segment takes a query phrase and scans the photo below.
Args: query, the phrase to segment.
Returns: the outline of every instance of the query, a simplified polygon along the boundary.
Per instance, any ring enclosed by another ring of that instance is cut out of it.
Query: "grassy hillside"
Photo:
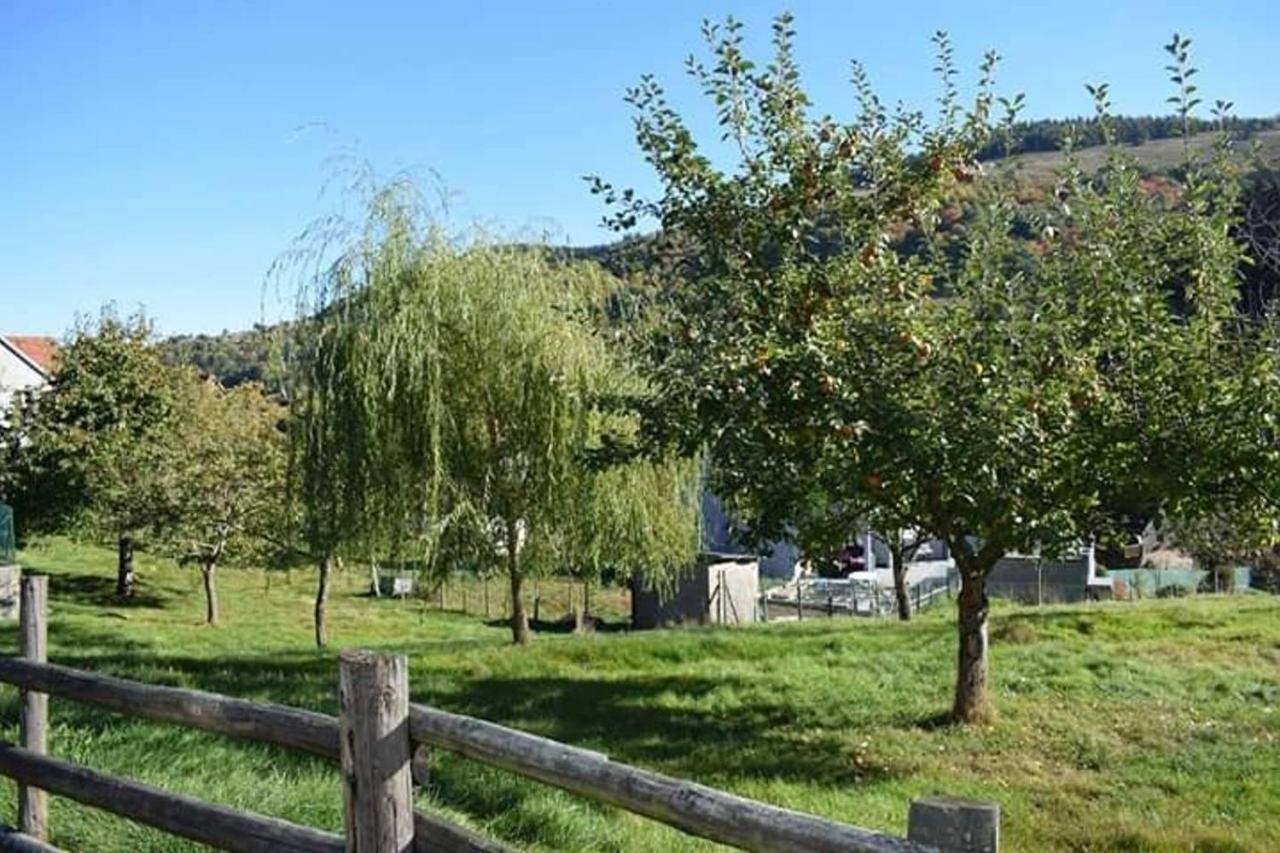
[[[993,624],[995,677],[1003,720],[991,730],[941,726],[953,670],[953,625],[945,607],[914,623],[814,620],[757,627],[586,636],[540,634],[528,650],[511,649],[504,626],[403,602],[359,597],[363,576],[340,579],[331,608],[334,645],[395,649],[411,655],[414,698],[606,752],[615,758],[862,825],[901,832],[909,798],[938,792],[996,799],[1003,805],[1006,850],[1276,850],[1280,841],[1280,599],[1245,596],[1037,609],[999,607]],[[125,608],[111,603],[111,554],[54,541],[21,554],[26,566],[51,574],[51,660],[114,674],[335,711],[335,654],[309,649],[311,576],[227,570],[223,576],[224,626],[205,628],[196,574],[142,560],[139,600]],[[319,761],[162,725],[135,722],[54,699],[52,704],[54,754],[191,794],[329,828],[341,827],[337,774]],[[576,851],[711,849],[664,828],[447,755],[441,757],[433,788],[422,799],[487,832],[535,849]],[[66,849],[102,851],[187,850],[191,846],[55,798],[52,839]],[[6,739],[15,737],[16,699],[5,689],[0,704]],[[13,820],[12,788],[0,793],[0,820]],[[15,652],[15,629],[3,626],[0,653]]]
[[[1179,138],[1149,140],[1141,145],[1121,147],[1123,151],[1133,157],[1142,168],[1152,173],[1165,174],[1180,167],[1185,159],[1183,141]],[[1004,166],[1012,164],[1024,180],[1036,185],[1052,184],[1056,172],[1064,163],[1065,155],[1060,151],[1020,154],[998,163]],[[1272,165],[1280,164],[1280,129],[1255,132],[1247,141],[1239,142],[1239,150],[1242,157],[1251,155],[1254,142],[1258,145],[1258,155],[1261,160]],[[1104,164],[1108,155],[1108,148],[1101,146],[1078,149],[1077,154],[1085,171],[1096,171]],[[1204,153],[1210,150],[1216,138],[1216,133],[1201,133],[1190,138],[1191,150]]]

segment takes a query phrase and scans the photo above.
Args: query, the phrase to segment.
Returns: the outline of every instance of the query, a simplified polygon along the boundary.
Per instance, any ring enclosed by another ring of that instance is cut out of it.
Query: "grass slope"
[[[1280,599],[1244,596],[1054,608],[998,608],[993,627],[1000,724],[985,730],[941,726],[953,671],[953,618],[945,607],[913,623],[813,620],[743,629],[707,629],[578,637],[542,634],[529,649],[512,650],[505,628],[478,618],[427,610],[419,603],[360,598],[361,576],[342,578],[331,605],[334,645],[395,649],[411,655],[414,698],[606,752],[615,758],[868,827],[901,832],[910,797],[941,792],[999,800],[1003,808],[1006,850],[1280,850]],[[157,683],[187,686],[335,712],[335,655],[309,649],[311,577],[228,570],[221,577],[225,625],[206,629],[196,574],[142,560],[139,601],[124,608],[111,602],[111,554],[54,540],[24,552],[24,565],[51,575],[51,660]],[[51,750],[71,760],[205,798],[331,829],[342,826],[337,774],[321,761],[172,727],[138,722],[53,699]],[[711,849],[663,827],[451,756],[440,756],[432,787],[421,800],[487,832],[530,848],[574,851]],[[186,851],[191,845],[56,798],[52,807],[53,842],[73,851]],[[7,688],[0,699],[4,738],[16,737],[16,698]],[[0,629],[0,654],[16,651],[16,631]],[[0,819],[13,820],[12,786],[1,794]]]
[[[1120,150],[1135,159],[1138,164],[1150,172],[1163,174],[1180,167],[1185,163],[1185,150],[1181,137],[1152,140],[1136,146],[1121,146]],[[1065,163],[1065,154],[1059,150],[1021,154],[992,163],[1002,168],[1013,165],[1021,179],[1037,186],[1046,186],[1055,182],[1058,172]],[[1273,166],[1280,164],[1280,130],[1257,131],[1248,139],[1236,144],[1241,158],[1253,158],[1253,144],[1258,145],[1257,160]],[[1110,151],[1105,145],[1078,149],[1077,155],[1085,173],[1095,172],[1105,164]],[[1193,135],[1190,139],[1190,150],[1205,155],[1210,154],[1217,135],[1211,132]]]

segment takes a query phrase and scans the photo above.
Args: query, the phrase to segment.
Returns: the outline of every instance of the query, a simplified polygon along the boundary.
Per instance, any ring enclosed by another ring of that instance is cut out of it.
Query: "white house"
[[[39,388],[46,384],[51,373],[56,352],[56,342],[51,338],[39,336],[0,336],[0,417],[8,409],[13,398],[18,392],[32,388]]]

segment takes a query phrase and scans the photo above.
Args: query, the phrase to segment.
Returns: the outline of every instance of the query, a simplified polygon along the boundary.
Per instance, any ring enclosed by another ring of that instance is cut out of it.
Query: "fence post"
[[[407,658],[401,655],[385,655],[363,650],[343,651],[339,658],[339,686],[341,749],[347,853],[410,853],[414,843],[410,739],[408,731],[409,692]]]
[[[25,659],[41,663],[47,662],[47,600],[48,578],[43,576],[22,575],[20,583],[20,656]],[[41,755],[47,754],[48,696],[43,693],[21,690],[19,700],[20,746]],[[20,832],[41,841],[46,840],[48,828],[48,798],[44,791],[26,785],[18,784],[18,820]]]
[[[931,797],[911,801],[908,818],[908,839],[950,853],[998,853],[1000,812],[998,803],[947,797]]]

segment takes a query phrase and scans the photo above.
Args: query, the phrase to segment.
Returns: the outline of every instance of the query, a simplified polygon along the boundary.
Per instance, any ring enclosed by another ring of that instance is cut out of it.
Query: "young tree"
[[[177,439],[179,465],[167,472],[163,495],[165,524],[153,534],[157,546],[183,563],[194,563],[201,573],[206,601],[206,623],[218,624],[219,611],[214,571],[224,562],[247,562],[274,552],[272,542],[284,497],[284,460],[283,407],[265,396],[257,384],[242,384],[227,391],[215,379],[201,379],[189,372],[179,403],[183,415]]]
[[[0,475],[26,529],[33,532],[72,532],[115,544],[118,552],[117,595],[124,600],[132,594],[134,539],[161,523],[165,505],[159,493],[164,472],[174,469],[180,419],[178,405],[180,372],[163,364],[151,338],[151,327],[142,315],[123,318],[108,306],[94,322],[81,322],[63,347],[48,387],[21,397],[0,429],[0,446],[4,455]]]
[[[630,92],[639,146],[659,177],[660,194],[651,201],[596,179],[592,188],[616,209],[610,221],[621,230],[656,219],[660,242],[681,266],[659,297],[666,319],[645,342],[651,389],[648,431],[658,440],[710,455],[720,491],[746,510],[760,536],[784,536],[792,525],[821,516],[815,498],[851,517],[891,516],[947,541],[960,571],[958,673],[952,716],[967,723],[990,719],[986,577],[1009,550],[1055,551],[1106,525],[1109,513],[1124,508],[1174,507],[1274,482],[1274,422],[1257,416],[1274,410],[1275,349],[1267,335],[1240,332],[1233,309],[1238,248],[1227,235],[1234,203],[1228,156],[1191,167],[1185,193],[1174,200],[1144,193],[1137,168],[1117,153],[1095,178],[1070,161],[1055,192],[1057,207],[1032,241],[1019,235],[1014,172],[982,173],[976,153],[1016,116],[1022,98],[996,99],[991,85],[996,56],[988,54],[971,108],[959,106],[950,44],[939,34],[940,117],[930,125],[919,112],[887,112],[856,64],[853,81],[862,112],[851,122],[811,117],[793,54],[791,18],[783,15],[774,26],[774,59],[760,70],[744,55],[739,24],[705,27],[714,62],[689,68],[712,102],[738,168],[719,169],[651,77]],[[970,210],[962,230],[940,228],[947,210]],[[1007,112],[1002,125],[991,120],[997,103]],[[1103,113],[1106,87],[1094,87]]]
[[[611,420],[596,403],[635,384],[593,317],[611,281],[594,265],[553,263],[541,250],[472,245],[459,249],[418,219],[416,207],[394,188],[373,197],[369,221],[303,296],[308,338],[295,404],[294,459],[304,542],[323,559],[317,605],[317,640],[323,642],[322,616],[328,563],[344,552],[359,560],[374,552],[415,556],[428,565],[501,565],[510,584],[512,637],[520,645],[530,640],[523,590],[526,578],[561,567],[566,554],[597,556],[601,545],[581,541],[597,532],[575,524],[574,498],[606,476],[617,490],[648,489],[626,499],[630,507],[659,498],[642,477],[599,475],[587,461],[603,445]],[[678,519],[692,557],[696,518]],[[655,531],[654,556],[672,559],[661,531]]]

